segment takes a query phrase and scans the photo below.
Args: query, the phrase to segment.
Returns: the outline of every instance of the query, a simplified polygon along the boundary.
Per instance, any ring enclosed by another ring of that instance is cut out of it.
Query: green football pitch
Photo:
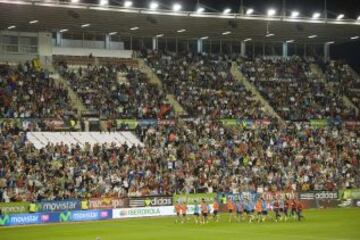
[[[7,240],[95,240],[98,238],[102,240],[166,240],[212,240],[227,239],[225,240],[252,239],[271,239],[278,240],[301,239],[337,240],[360,239],[360,209],[331,209],[309,210],[305,211],[305,220],[301,222],[267,222],[258,224],[245,222],[239,223],[228,223],[226,215],[222,215],[219,223],[209,223],[205,225],[197,225],[192,222],[181,224],[175,224],[175,217],[118,220],[98,222],[53,224],[47,225],[28,226],[4,228],[0,228],[0,240]]]

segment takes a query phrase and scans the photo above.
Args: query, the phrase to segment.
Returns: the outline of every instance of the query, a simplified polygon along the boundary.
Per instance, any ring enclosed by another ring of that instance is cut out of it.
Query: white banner
[[[164,206],[160,207],[149,207],[135,208],[131,208],[113,209],[113,217],[114,219],[127,218],[146,217],[159,216],[169,216],[176,215],[175,211],[173,206]]]
[[[172,216],[176,215],[175,209],[174,206],[161,206],[159,207],[149,207],[133,208],[129,208],[113,209],[113,219],[128,218],[146,217],[165,216]],[[187,215],[188,214],[194,214],[194,206],[192,205],[188,205]],[[213,211],[212,206],[210,206],[210,212],[212,213]]]

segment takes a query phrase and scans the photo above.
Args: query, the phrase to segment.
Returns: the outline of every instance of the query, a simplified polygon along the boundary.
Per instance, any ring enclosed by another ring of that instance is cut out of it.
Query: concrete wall
[[[105,57],[124,58],[132,58],[132,51],[130,50],[114,50],[98,49],[78,48],[73,48],[57,47],[53,47],[53,55],[58,55],[79,56],[88,56],[91,54],[95,57]]]

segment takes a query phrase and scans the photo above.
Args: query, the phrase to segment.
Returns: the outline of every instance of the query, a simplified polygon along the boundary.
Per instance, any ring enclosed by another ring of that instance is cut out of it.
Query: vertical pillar
[[[283,42],[282,47],[282,56],[283,58],[287,58],[288,56],[288,43],[287,42]]]
[[[110,49],[111,48],[110,44],[111,40],[111,36],[108,34],[106,34],[105,39],[105,49]]]
[[[330,59],[330,45],[329,43],[325,43],[324,46],[324,61],[329,61]]]
[[[130,50],[133,50],[133,38],[134,37],[130,36]]]
[[[187,41],[186,45],[187,43],[186,48],[189,53],[190,49],[190,44],[188,39]]]
[[[62,34],[60,32],[56,32],[56,46],[59,46],[57,47],[61,46],[61,44]]]
[[[255,44],[253,41],[252,46],[252,58],[254,59],[256,55],[255,52],[256,48],[255,50]]]
[[[308,56],[307,55],[307,46],[305,42],[304,44],[304,57]]]
[[[211,55],[212,51],[212,40],[209,40],[209,52]]]
[[[175,43],[175,50],[177,54],[178,52],[178,39],[176,36]]]
[[[157,50],[158,48],[158,38],[154,37],[152,39],[152,50]]]
[[[166,37],[165,40],[165,50],[168,51],[168,42]]]
[[[245,57],[246,55],[246,42],[245,41],[241,41],[241,50],[240,48],[241,52],[240,53],[242,57]]]
[[[197,53],[202,53],[203,51],[203,40],[202,39],[198,39],[197,42]]]
[[[263,56],[265,56],[266,51],[265,46],[266,48],[265,43],[264,41],[262,45]]]
[[[220,49],[220,53],[221,55],[223,51],[222,46],[222,40],[220,40],[219,43],[220,46],[219,51]]]

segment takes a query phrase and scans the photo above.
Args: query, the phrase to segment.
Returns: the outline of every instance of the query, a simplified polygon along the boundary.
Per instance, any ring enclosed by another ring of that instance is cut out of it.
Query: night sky
[[[337,14],[344,13],[346,18],[358,19],[357,18],[360,14],[360,0],[327,0],[328,18],[335,18]],[[360,41],[353,42],[339,45],[334,44],[331,48],[331,57],[335,59],[346,59],[359,73],[360,69],[359,51],[360,53]],[[302,16],[311,16],[314,11],[323,12],[324,8],[324,0],[286,0],[286,7],[288,14],[293,10],[298,10]],[[231,8],[235,12],[239,11],[241,0],[199,0],[200,4],[203,4],[207,11],[221,11],[225,8]],[[282,0],[243,0],[245,8],[254,8],[256,14],[264,14],[269,7],[276,8],[280,13],[282,6]],[[198,0],[156,0],[160,4],[160,8],[167,9],[165,8],[171,9],[172,4],[176,2],[182,4],[184,10],[188,10],[190,11],[196,9],[196,7]],[[133,0],[134,7],[148,7],[151,0]],[[110,4],[115,5],[122,5],[124,0],[110,0]],[[94,3],[98,3],[98,0],[81,0],[81,2]],[[359,28],[359,36],[360,34],[360,26]]]

